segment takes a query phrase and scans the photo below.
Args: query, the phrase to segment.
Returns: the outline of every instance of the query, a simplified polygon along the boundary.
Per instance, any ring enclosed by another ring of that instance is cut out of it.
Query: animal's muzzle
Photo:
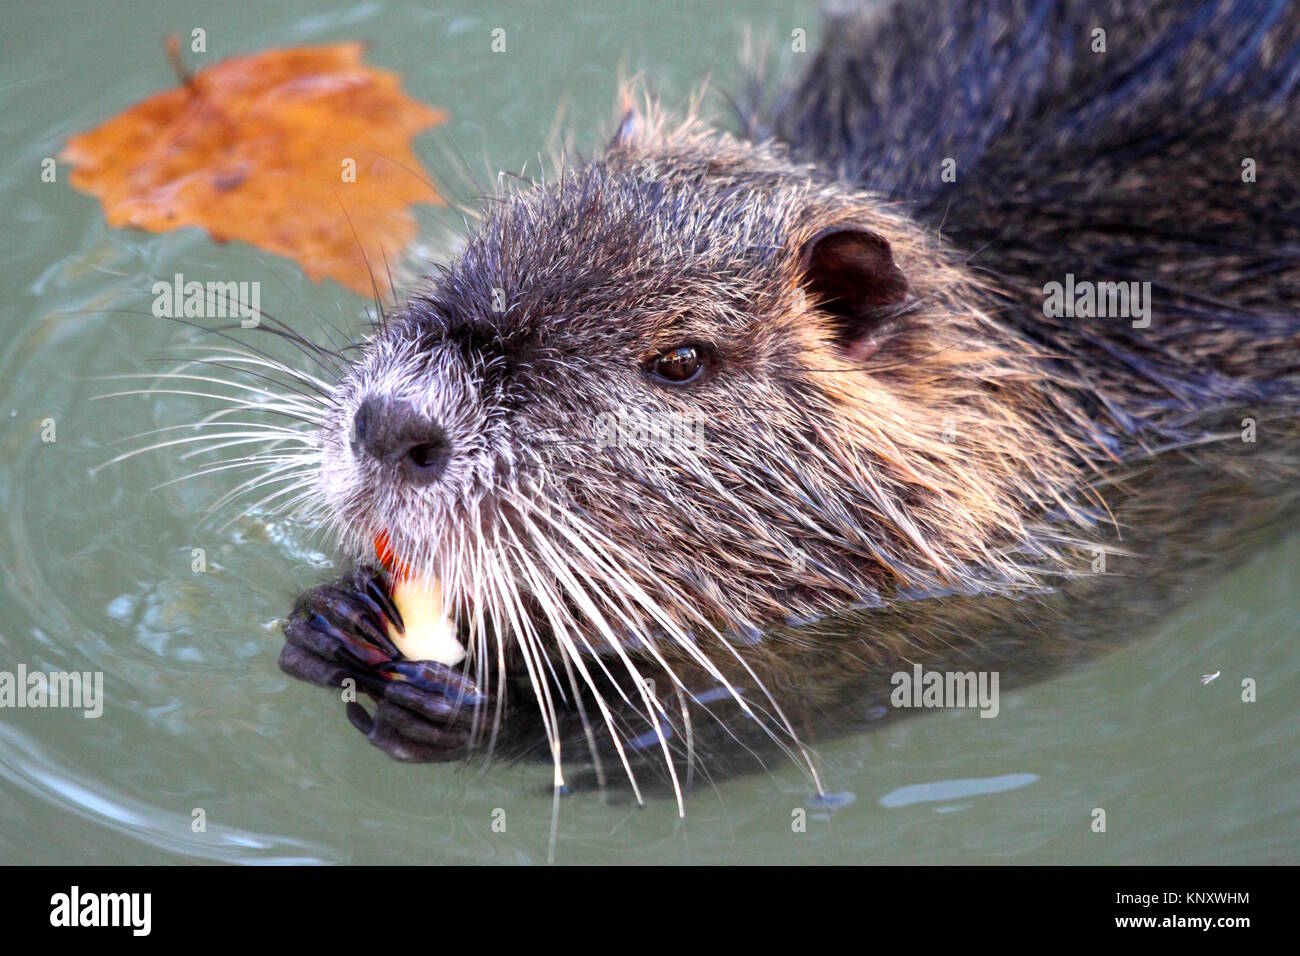
[[[353,455],[369,457],[387,466],[402,480],[414,484],[427,484],[437,480],[444,472],[452,452],[452,444],[444,428],[438,423],[430,420],[406,403],[371,397],[364,400],[354,416],[351,440]]]

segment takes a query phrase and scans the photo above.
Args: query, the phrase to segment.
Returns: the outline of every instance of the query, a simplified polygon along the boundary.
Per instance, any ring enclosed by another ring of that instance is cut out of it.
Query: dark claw
[[[399,682],[408,684],[425,693],[452,699],[457,704],[477,705],[484,701],[484,696],[473,682],[460,671],[433,661],[393,660],[375,667],[379,671],[393,675],[394,686],[400,686]]]
[[[311,626],[311,615],[296,609],[285,622],[283,628],[287,644],[299,647],[326,660],[341,663],[349,663],[350,655],[345,654],[337,641]]]
[[[385,687],[383,696],[386,701],[412,712],[427,720],[445,724],[454,723],[462,712],[463,708],[460,702],[423,692],[404,682],[392,682]]]
[[[307,623],[311,629],[332,639],[341,645],[343,651],[365,666],[372,667],[390,660],[392,656],[381,647],[377,646],[372,642],[333,625],[329,620],[319,613],[314,613]]]
[[[389,623],[401,623],[400,615],[387,591],[387,581],[382,572],[363,565],[337,581],[311,589],[300,597],[284,626],[286,643],[279,660],[283,672],[321,686],[338,687],[350,679],[378,703],[373,715],[354,701],[347,706],[347,718],[370,742],[397,759],[407,761],[449,760],[464,756],[471,748],[473,731],[490,697],[461,671],[432,661],[405,661],[387,633]]]
[[[330,687],[342,686],[343,681],[352,675],[352,670],[347,666],[336,663],[294,643],[286,642],[278,661],[280,668],[286,673],[301,680],[321,686]]]
[[[278,660],[281,670],[306,682],[327,687],[342,687],[345,679],[352,679],[360,688],[378,697],[383,695],[385,680],[368,668],[361,665],[347,653],[340,653],[337,645],[328,637],[302,624],[297,628],[286,625],[285,632],[288,638]],[[309,636],[320,641],[324,648],[313,646],[303,636]]]
[[[467,730],[458,728],[453,729],[429,721],[402,706],[384,701],[377,706],[376,720],[388,725],[403,738],[425,745],[438,748],[442,752],[457,750],[463,754],[468,744]]]
[[[382,582],[381,572],[367,566],[363,566],[354,571],[354,582],[358,596],[367,599],[380,616],[381,621],[385,616],[400,631],[405,631],[404,622],[387,588]]]
[[[399,652],[386,633],[383,617],[372,616],[368,601],[364,600],[362,595],[344,592],[332,586],[317,589],[314,609],[345,629],[354,631],[385,652],[388,658],[398,656]]]
[[[465,738],[461,735],[439,735],[436,727],[422,721],[423,728],[412,730],[414,718],[400,714],[402,708],[386,708],[382,702],[373,717],[361,705],[354,702],[347,706],[347,717],[354,727],[374,745],[395,759],[408,762],[429,762],[448,759],[464,748]]]
[[[349,702],[344,710],[349,721],[359,732],[368,737],[373,733],[375,726],[374,718],[359,704],[355,702]]]

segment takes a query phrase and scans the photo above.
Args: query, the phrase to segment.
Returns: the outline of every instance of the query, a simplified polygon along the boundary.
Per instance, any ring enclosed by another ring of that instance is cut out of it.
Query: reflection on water
[[[99,781],[82,779],[78,774],[58,765],[36,741],[7,726],[0,726],[0,766],[4,780],[32,798],[52,804],[70,817],[85,822],[88,828],[104,827],[167,853],[226,863],[255,862],[269,864],[313,864],[325,861],[325,851],[294,840],[203,823],[203,840],[186,839],[185,833],[194,832],[199,819],[192,814],[184,816],[109,789]]]
[[[354,323],[365,303],[334,287],[312,287],[289,265],[236,245],[216,246],[194,231],[157,236],[107,231],[96,204],[60,183],[40,183],[39,166],[67,137],[171,82],[157,39],[162,32],[204,25],[215,53],[366,37],[377,65],[402,70],[411,94],[452,110],[448,131],[461,153],[515,168],[533,160],[562,101],[572,127],[593,137],[607,127],[619,65],[646,66],[670,99],[682,97],[700,76],[735,77],[736,21],[783,38],[794,25],[816,30],[813,3],[732,3],[726,17],[698,18],[684,4],[644,11],[456,2],[431,10],[416,5],[350,4],[323,15],[297,3],[274,4],[251,19],[236,9],[158,2],[152,10],[18,6],[6,12],[7,60],[0,68],[0,206],[17,237],[0,253],[0,669],[102,671],[106,703],[99,720],[66,710],[0,712],[0,861],[545,862],[553,811],[548,766],[406,766],[387,759],[347,728],[338,699],[280,675],[278,618],[302,589],[330,574],[336,555],[312,527],[250,520],[219,532],[194,520],[231,485],[219,476],[147,490],[185,473],[177,456],[151,455],[90,475],[130,435],[194,418],[199,406],[176,398],[92,402],[109,388],[92,377],[153,370],[195,336],[147,317],[152,279],[176,273],[264,280],[264,306],[310,333],[316,319]],[[679,820],[672,799],[653,797],[639,809],[623,794],[578,794],[561,800],[556,847],[559,862],[979,862],[1295,862],[1300,835],[1300,730],[1293,713],[1300,691],[1299,539],[1292,538],[1220,581],[1142,642],[1043,682],[1003,691],[997,719],[945,712],[886,722],[878,732],[816,743],[828,797],[815,799],[809,779],[788,761],[739,779],[699,782]],[[476,38],[499,23],[516,39],[506,60],[483,56]],[[1110,833],[1090,832],[1093,808],[1107,809]],[[1258,703],[1241,702],[1241,680],[1259,681]],[[41,421],[57,422],[57,441],[41,442]],[[194,547],[206,551],[207,571],[192,570]],[[797,809],[809,810],[806,832],[790,826]],[[445,143],[427,141],[430,165]]]
[[[985,778],[945,780],[902,786],[882,796],[879,800],[880,805],[887,808],[903,807],[921,803],[942,803],[967,797],[1005,792],[1027,786],[1039,779],[1036,775],[1029,773],[1015,773]]]

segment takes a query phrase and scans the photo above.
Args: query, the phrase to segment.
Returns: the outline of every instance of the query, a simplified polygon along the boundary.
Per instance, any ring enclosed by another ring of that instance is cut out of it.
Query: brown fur
[[[808,740],[819,728],[860,725],[890,670],[916,662],[1028,672],[1071,659],[1148,623],[1185,587],[1238,559],[1296,511],[1298,322],[1291,291],[1267,295],[1215,272],[1215,247],[1190,266],[1176,237],[1154,261],[1118,226],[1117,205],[1091,209],[1092,223],[1065,237],[1046,228],[1048,211],[1018,208],[977,184],[949,197],[960,213],[954,245],[931,193],[920,207],[883,186],[922,174],[845,176],[850,161],[869,171],[872,139],[803,137],[797,116],[831,130],[845,48],[832,44],[771,125],[791,142],[743,141],[689,118],[675,123],[650,102],[628,115],[606,154],[537,185],[517,184],[488,209],[461,256],[381,326],[334,390],[323,430],[322,492],[335,528],[362,554],[381,530],[410,563],[444,579],[458,615],[471,622],[471,673],[513,695],[522,671],[548,726],[528,740],[548,741],[551,757],[615,750],[630,770],[638,725],[654,731],[656,753],[722,760],[721,751]],[[436,486],[407,488],[349,452],[348,430],[360,400],[378,395],[439,423],[457,452]],[[1146,337],[1114,317],[1071,324],[1043,317],[1041,284],[1097,262],[1114,270],[1095,279],[1155,279],[1164,312]],[[864,268],[884,270],[879,305],[845,318],[843,302],[818,297],[806,250],[836,227],[867,236]],[[705,415],[705,442],[688,449],[601,446],[598,420],[632,407],[653,416]],[[645,359],[684,343],[704,343],[716,361],[697,384],[668,388],[645,377]],[[1280,213],[1255,238],[1258,258],[1273,250],[1290,276],[1297,225]],[[1186,189],[1172,169],[1132,170],[1120,198],[1151,188]],[[735,715],[690,700],[710,686],[726,686]],[[1259,420],[1260,443],[1240,441],[1242,417]],[[1254,197],[1251,202],[1291,210],[1296,197]],[[1220,269],[1246,269],[1234,248],[1219,260]],[[1148,43],[1174,27],[1156,17]],[[988,244],[1006,255],[983,268]],[[888,148],[880,162],[912,162]],[[1124,226],[1146,243],[1146,223]]]

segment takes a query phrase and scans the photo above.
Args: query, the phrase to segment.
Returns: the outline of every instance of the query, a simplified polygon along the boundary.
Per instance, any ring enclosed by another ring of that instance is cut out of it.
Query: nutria
[[[1300,9],[1284,2],[997,2],[910,3],[838,16],[803,76],[743,112],[738,136],[644,103],[624,116],[606,152],[536,184],[513,184],[490,205],[459,255],[378,324],[314,401],[315,511],[363,563],[341,580],[303,594],[285,625],[284,669],[321,685],[356,680],[378,706],[348,705],[353,724],[393,756],[416,761],[538,751],[554,761],[557,782],[667,779],[679,794],[697,770],[716,778],[784,749],[818,776],[810,745],[889,714],[890,674],[914,667],[1035,675],[1130,637],[1296,516],[1300,452],[1300,142],[1291,119],[1300,105]],[[385,571],[367,562],[379,534],[408,565],[440,580],[469,655],[461,666],[401,660],[386,631],[400,620]]]

